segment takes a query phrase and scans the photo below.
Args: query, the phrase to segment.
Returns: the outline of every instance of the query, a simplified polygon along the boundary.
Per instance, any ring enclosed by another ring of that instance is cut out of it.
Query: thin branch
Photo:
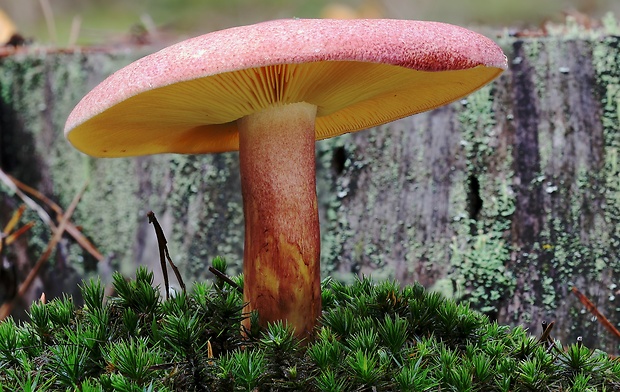
[[[9,181],[15,186],[10,189],[26,192],[42,202],[55,212],[58,220],[61,218],[64,213],[61,207],[42,193],[11,176],[5,173],[0,173],[0,178],[4,174]],[[98,250],[82,233],[75,225],[70,222],[68,222],[66,229],[67,233],[71,235],[81,247],[93,256],[97,261],[101,261],[105,258]],[[16,192],[23,201],[26,195]],[[45,213],[49,222],[52,219]],[[53,224],[50,227],[54,232],[55,228]],[[32,202],[38,206],[38,204],[34,201]],[[47,223],[43,218],[42,216],[42,220]]]
[[[9,245],[17,239],[21,235],[27,231],[34,226],[34,222],[29,222],[20,228],[15,231],[16,232],[11,233],[19,221],[22,216],[24,212],[26,207],[25,205],[21,205],[13,214],[10,220],[5,226],[3,230],[0,234],[2,241],[0,241],[0,256],[2,253],[4,245]]]
[[[25,184],[9,174],[6,174],[6,177],[12,181],[19,189],[27,193],[28,193],[36,198],[41,201],[53,210],[59,216],[63,214],[61,207],[42,193],[36,189]]]
[[[149,211],[147,215],[149,223],[153,224],[158,242],[160,261],[161,266],[164,279],[166,298],[169,299],[169,283],[166,265],[166,259],[173,270],[180,285],[185,293],[186,288],[179,271],[175,264],[172,261],[167,246],[167,242],[163,230],[159,224],[153,212]]]
[[[53,222],[49,215],[42,207],[29,197],[21,191],[17,185],[5,172],[0,169],[0,180],[10,189],[29,207],[37,213],[42,221],[50,227],[53,232],[57,231],[56,230],[56,226]]]
[[[19,221],[19,220],[22,216],[24,212],[26,207],[25,205],[21,205],[13,214],[11,218],[8,223],[4,226],[3,233],[7,236],[13,229]]]
[[[39,258],[25,279],[20,286],[17,295],[13,300],[5,302],[0,308],[0,320],[5,319],[11,312],[17,299],[22,297],[27,291],[42,267],[49,257],[64,233],[70,218],[78,204],[81,197],[86,189],[87,184],[84,184],[83,186],[75,197],[60,221],[58,227],[55,231],[45,250]]]
[[[572,287],[571,290],[576,295],[579,300],[586,308],[589,312],[593,314],[604,327],[616,337],[620,339],[620,332],[597,308],[588,298],[575,287]]]
[[[554,320],[550,323],[545,322],[547,321],[543,321],[543,331],[540,337],[539,336],[539,341],[544,343],[553,344],[553,340],[551,337],[551,332],[554,326],[555,322]]]
[[[215,275],[223,280],[243,295],[243,291],[240,286],[223,273],[215,268],[211,266],[208,267],[209,271],[213,273]]]
[[[36,224],[32,221],[27,223],[12,233],[6,235],[5,242],[6,245],[10,245],[12,243],[20,236],[26,232],[30,229]]]

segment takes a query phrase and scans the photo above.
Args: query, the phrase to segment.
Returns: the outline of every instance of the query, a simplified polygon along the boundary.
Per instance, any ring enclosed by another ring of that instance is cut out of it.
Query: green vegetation
[[[80,43],[102,43],[127,39],[130,34],[138,34],[151,23],[168,32],[187,32],[197,34],[232,26],[272,19],[293,17],[312,18],[320,17],[326,8],[336,3],[350,7],[352,11],[359,11],[369,7],[375,9],[378,14],[388,18],[434,20],[467,25],[480,25],[508,27],[538,26],[547,21],[561,21],[565,13],[579,12],[592,17],[601,17],[606,11],[619,12],[620,8],[616,0],[549,0],[542,2],[535,0],[512,1],[508,0],[463,0],[456,2],[449,0],[421,1],[355,0],[286,0],[179,0],[175,1],[157,0],[135,0],[130,2],[117,0],[56,0],[50,3],[53,14],[53,28],[45,19],[39,2],[24,3],[7,1],[0,3],[4,10],[9,13],[23,33],[39,42],[65,45],[74,28],[80,26],[78,37]]]
[[[419,285],[400,288],[394,281],[375,284],[370,279],[360,279],[349,285],[327,280],[323,282],[324,313],[315,340],[298,342],[285,324],[277,323],[262,331],[245,331],[245,339],[240,332],[243,305],[240,291],[219,277],[213,284],[195,283],[191,293],[180,292],[165,301],[153,284],[153,274],[139,267],[135,280],[126,280],[119,273],[114,276],[114,287],[118,296],[105,299],[102,283],[92,280],[81,287],[85,305],[77,309],[70,298],[57,299],[45,304],[39,303],[32,305],[29,322],[18,325],[10,318],[0,324],[0,391],[40,391],[63,390],[98,391],[192,390],[219,391],[493,391],[620,391],[620,362],[599,351],[593,351],[577,343],[564,347],[557,341],[532,337],[522,328],[511,329],[489,321],[487,317],[436,293],[428,293]],[[227,267],[223,259],[216,259],[213,266],[221,271]],[[233,282],[242,286],[242,278],[236,277]]]

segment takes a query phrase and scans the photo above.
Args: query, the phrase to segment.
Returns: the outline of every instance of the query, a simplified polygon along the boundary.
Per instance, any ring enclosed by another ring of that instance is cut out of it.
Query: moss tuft
[[[243,303],[240,292],[223,281],[215,284],[196,283],[191,293],[181,292],[164,301],[153,283],[153,274],[140,267],[135,279],[127,281],[119,274],[115,275],[114,286],[118,297],[105,298],[102,283],[92,280],[82,286],[85,306],[77,308],[69,297],[31,306],[29,322],[17,324],[10,318],[0,324],[0,385],[7,390],[34,390],[47,391],[73,389],[85,391],[142,390],[178,391],[195,390],[226,391],[329,391],[368,390],[397,391],[411,390],[500,391],[587,390],[592,391],[615,390],[620,382],[620,364],[602,352],[590,350],[578,342],[564,347],[558,340],[533,338],[524,329],[501,326],[467,306],[428,292],[420,284],[402,288],[394,282],[374,283],[365,277],[349,285],[330,280],[323,281],[324,312],[313,340],[299,341],[285,323],[276,323],[261,331],[246,331],[245,337],[240,333]],[[219,258],[215,263],[220,270],[226,268]]]

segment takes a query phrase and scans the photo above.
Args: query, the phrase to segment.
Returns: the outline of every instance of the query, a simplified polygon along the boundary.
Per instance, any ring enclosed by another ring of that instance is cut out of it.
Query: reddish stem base
[[[316,114],[316,106],[305,103],[297,103],[267,109],[239,120],[240,140],[239,150],[245,222],[244,279],[244,299],[248,304],[246,311],[258,310],[261,327],[279,320],[285,321],[296,330],[296,336],[303,337],[311,335],[321,311],[320,276],[320,238],[316,191],[314,122]],[[249,328],[249,319],[243,324]]]

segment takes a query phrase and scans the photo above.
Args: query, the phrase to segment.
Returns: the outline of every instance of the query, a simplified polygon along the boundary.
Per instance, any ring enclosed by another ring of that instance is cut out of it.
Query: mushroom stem
[[[316,190],[315,159],[315,133],[314,126],[317,106],[302,102],[272,107],[247,116],[238,120],[240,169],[245,221],[244,278],[244,300],[247,304],[246,311],[258,310],[261,327],[281,319],[294,328],[298,337],[305,337],[312,333],[321,310],[320,279],[320,237]],[[245,319],[244,326],[249,327],[249,319]]]

